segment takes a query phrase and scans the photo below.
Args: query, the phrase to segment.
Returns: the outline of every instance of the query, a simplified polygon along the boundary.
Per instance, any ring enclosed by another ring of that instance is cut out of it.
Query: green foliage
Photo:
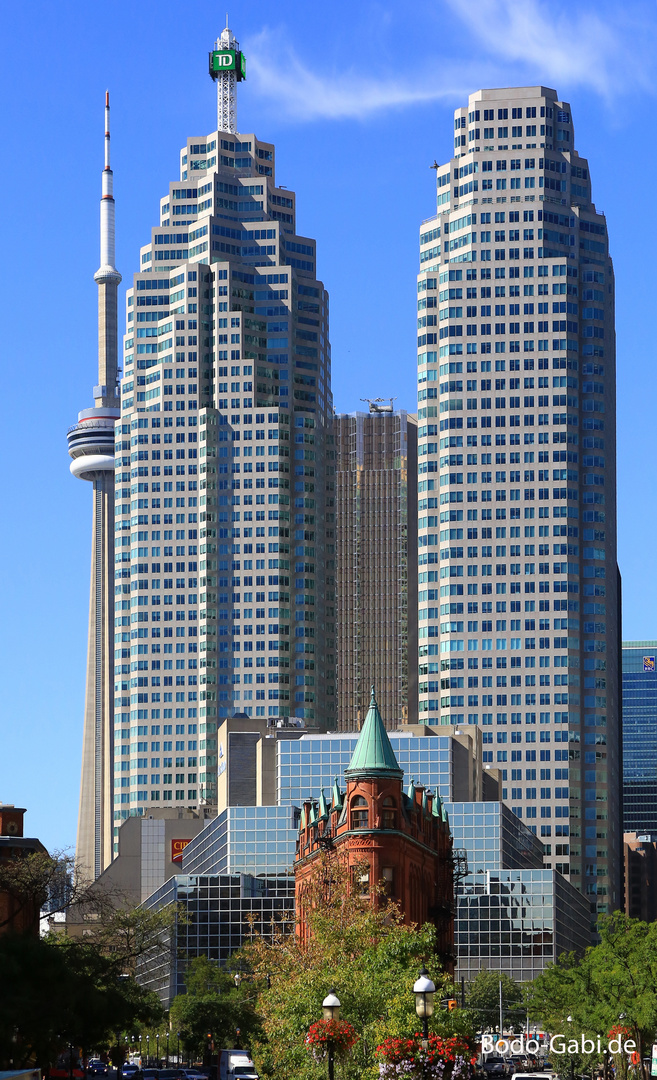
[[[171,1005],[170,1016],[172,1030],[181,1032],[181,1045],[184,1049],[186,1056],[203,1058],[207,1053],[210,1041],[209,1036],[215,1049],[232,1048],[237,1044],[237,1029],[242,1046],[261,1035],[259,1019],[254,1009],[255,991],[247,981],[236,987],[233,976],[202,955],[191,961],[185,975],[187,993],[176,997]]]
[[[121,965],[85,942],[64,937],[51,940],[9,933],[0,937],[0,1068],[23,1067],[33,1063],[44,1068],[69,1044],[88,1050],[106,1047],[114,1032],[127,1029],[134,1023],[154,1023],[163,1012],[156,996],[140,988],[132,977],[123,975]]]
[[[579,1037],[582,1032],[589,1036],[601,1035],[606,1043],[609,1032],[620,1024],[628,1031],[627,1037],[635,1040],[638,1051],[643,1057],[657,1034],[657,923],[647,924],[618,912],[599,921],[600,944],[587,950],[583,959],[579,960],[572,954],[562,956],[527,988],[527,1000],[532,1016],[537,1018],[551,1031]],[[576,1057],[574,1067],[579,1072],[600,1055],[595,1054],[588,1058]],[[617,1061],[617,1075],[623,1075],[626,1068],[625,1056]]]
[[[352,1023],[360,1039],[351,1054],[336,1065],[336,1075],[346,1080],[379,1076],[373,1053],[386,1037],[408,1035],[420,1030],[412,987],[424,962],[436,985],[436,1004],[452,985],[438,958],[435,929],[430,923],[420,928],[403,925],[397,905],[383,901],[377,910],[369,901],[349,894],[347,874],[332,862],[323,875],[322,895],[309,903],[306,912],[311,935],[304,942],[285,925],[274,942],[256,936],[241,952],[261,986],[258,1009],[262,1016],[264,1035],[252,1048],[259,1074],[282,1080],[325,1080],[326,1065],[315,1064],[304,1042],[310,1025],[322,1017],[322,1001],[333,986],[341,1002],[341,1018]],[[437,1007],[430,1025],[435,1032],[448,1035],[465,1027],[470,1034],[469,1019],[456,1011],[449,1014]],[[265,975],[270,975],[271,986],[267,989]]]
[[[468,985],[466,998],[468,1007],[474,1011],[479,1027],[499,1029],[500,980],[502,984],[502,1000],[505,1022],[517,1029],[521,1028],[525,1010],[522,1004],[522,986],[505,973],[483,968]]]

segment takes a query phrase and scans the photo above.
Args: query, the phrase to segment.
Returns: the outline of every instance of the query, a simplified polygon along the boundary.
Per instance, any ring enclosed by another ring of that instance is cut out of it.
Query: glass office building
[[[512,810],[546,839],[546,867],[558,866],[589,899],[591,925],[622,902],[622,832],[620,826],[620,607],[616,544],[614,276],[605,219],[593,202],[589,165],[576,148],[572,109],[552,88],[535,86],[478,90],[454,114],[454,147],[436,170],[436,213],[421,224],[417,293],[419,717],[433,724],[474,724],[482,726],[485,761],[498,765]],[[551,862],[557,822],[569,822],[571,843],[558,864]]]
[[[472,875],[456,888],[456,924],[457,978],[471,979],[483,968],[501,971],[519,981],[528,981],[536,977],[563,952],[574,951],[581,956],[590,942],[588,923],[588,901],[561,874],[546,869],[516,870],[496,869]]]
[[[166,1009],[177,994],[184,993],[184,973],[189,962],[197,956],[205,956],[224,965],[249,936],[252,922],[263,936],[271,936],[282,922],[294,916],[294,882],[292,878],[277,889],[268,882],[243,874],[213,874],[207,876],[179,875],[171,879],[151,896],[145,906],[153,911],[176,905],[175,929],[162,948],[140,961],[138,977],[141,985],[157,993]]]
[[[336,515],[336,590],[337,723],[340,731],[358,731],[370,698],[370,685],[374,682],[381,712],[389,729],[417,720],[417,584],[414,572],[417,553],[417,499],[414,480],[417,466],[417,422],[405,410],[393,411],[393,406],[370,400],[369,413],[359,411],[334,416]]]
[[[626,832],[657,833],[657,676],[656,672],[657,640],[622,642],[623,773],[623,827]]]
[[[282,741],[278,744],[277,769],[277,799],[280,804],[289,803],[301,805],[304,799],[315,798],[322,788],[330,789],[336,776],[341,779],[350,762],[359,735],[305,735],[301,739]],[[412,778],[438,793],[444,801],[453,798],[454,757],[458,750],[454,748],[455,741],[449,736],[436,736],[419,738],[415,735],[396,732],[388,732],[398,762],[408,781]]]
[[[295,192],[277,184],[275,147],[252,134],[219,128],[188,139],[178,154],[178,169],[160,197],[158,217],[146,234],[127,293],[120,417],[116,425],[115,461],[114,790],[114,829],[130,814],[146,814],[151,806],[193,806],[217,802],[216,763],[206,760],[220,720],[237,710],[272,723],[294,715],[321,730],[335,723],[335,652],[333,594],[325,573],[334,556],[332,495],[327,503],[327,447],[334,437],[327,293],[320,279],[315,240],[298,233]],[[237,45],[226,29],[217,53]]]

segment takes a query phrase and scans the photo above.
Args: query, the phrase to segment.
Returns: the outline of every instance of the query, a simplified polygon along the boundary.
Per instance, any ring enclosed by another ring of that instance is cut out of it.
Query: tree
[[[479,1027],[499,1029],[500,981],[502,985],[502,1003],[504,1017],[516,1028],[520,1026],[520,1018],[525,1016],[525,1009],[521,1006],[523,994],[521,985],[505,973],[486,969],[482,969],[468,985],[467,1006],[475,1012]]]
[[[527,991],[527,1000],[532,1016],[536,1016],[550,1030],[568,1035],[602,1036],[605,1046],[611,1031],[620,1027],[628,1033],[623,1038],[634,1040],[641,1060],[657,1033],[657,923],[642,923],[618,911],[599,921],[600,944],[587,950],[580,961],[572,953],[561,957],[530,985]],[[578,1068],[600,1059],[597,1052],[577,1058]],[[617,1063],[617,1075],[622,1075],[626,1066],[625,1055]]]
[[[235,1046],[238,1029],[242,1043],[248,1043],[261,1035],[260,1022],[254,1008],[255,994],[248,981],[244,980],[238,987],[230,973],[214,964],[205,956],[199,956],[192,960],[185,973],[186,994],[177,996],[172,1003],[170,1015],[173,1030],[180,1031],[182,1043],[186,1053],[203,1056],[208,1046],[210,1033],[214,1047],[218,1050]]]
[[[334,986],[342,1005],[341,1018],[352,1023],[360,1040],[341,1065],[344,1077],[378,1076],[374,1052],[387,1036],[406,1036],[419,1030],[412,988],[421,965],[425,962],[436,985],[437,1000],[452,986],[450,977],[441,967],[437,953],[435,928],[430,923],[421,928],[404,925],[398,906],[381,895],[379,908],[350,891],[348,869],[335,859],[322,859],[310,895],[305,898],[310,934],[305,945],[294,932],[293,922],[283,922],[273,940],[254,934],[252,940],[241,950],[240,959],[247,964],[260,988],[257,1008],[262,1017],[264,1036],[252,1046],[259,1072],[284,1080],[314,1080],[325,1075],[325,1066],[315,1063],[303,1042],[311,1024],[321,1018],[323,999]],[[438,1034],[471,1033],[470,1018],[459,1010],[448,1013],[437,1007],[430,1025]]]
[[[159,1000],[151,993],[141,988],[132,977],[123,975],[121,964],[102,954],[92,945],[63,937],[55,941],[8,933],[0,936],[0,1068],[20,1068],[32,1064],[44,1068],[69,1044],[89,1050],[105,1046],[116,1031],[128,1029],[134,1024],[155,1022],[162,1012]]]
[[[75,886],[73,880],[74,863],[72,857],[61,852],[49,853],[45,850],[39,850],[14,858],[0,860],[0,893],[8,894],[12,899],[11,913],[0,919],[0,932],[11,924],[21,915],[27,913],[38,921],[39,910],[47,903],[50,913],[61,911],[76,901],[77,896],[82,890]]]

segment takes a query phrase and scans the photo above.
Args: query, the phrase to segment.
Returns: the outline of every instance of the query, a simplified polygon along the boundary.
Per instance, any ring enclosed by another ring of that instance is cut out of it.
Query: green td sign
[[[221,74],[225,72],[234,72],[238,82],[246,78],[246,63],[244,55],[241,51],[229,50],[214,50],[209,55],[209,73],[214,80]]]

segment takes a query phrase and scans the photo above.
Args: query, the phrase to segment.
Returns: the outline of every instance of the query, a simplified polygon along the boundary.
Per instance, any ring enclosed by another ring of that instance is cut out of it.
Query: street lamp
[[[570,1080],[574,1080],[574,1060],[571,1054],[569,1058],[570,1066]],[[567,1019],[568,1024],[572,1024],[573,1019],[571,1015],[568,1015],[566,1019]]]
[[[166,1066],[168,1069],[169,1063],[169,1032],[167,1029],[166,1042]]]
[[[329,1021],[333,1020],[338,1021],[341,1004],[333,988],[327,996],[322,1002],[323,1014],[325,1020]],[[334,1080],[334,1044],[332,1039],[328,1039],[328,1076],[329,1080]]]
[[[180,1065],[180,1031],[177,1031],[177,1065]]]
[[[425,1049],[428,1042],[428,1019],[433,1014],[434,1008],[434,1003],[435,985],[429,977],[427,969],[423,966],[413,987],[413,991],[416,999],[416,1012],[423,1024],[423,1037],[425,1044]]]
[[[156,1065],[158,1068],[160,1064],[159,1045],[160,1035],[158,1032],[156,1035]]]
[[[148,1033],[146,1037],[147,1045],[147,1054],[146,1058],[147,1064],[147,1068],[150,1064],[150,1036]]]

